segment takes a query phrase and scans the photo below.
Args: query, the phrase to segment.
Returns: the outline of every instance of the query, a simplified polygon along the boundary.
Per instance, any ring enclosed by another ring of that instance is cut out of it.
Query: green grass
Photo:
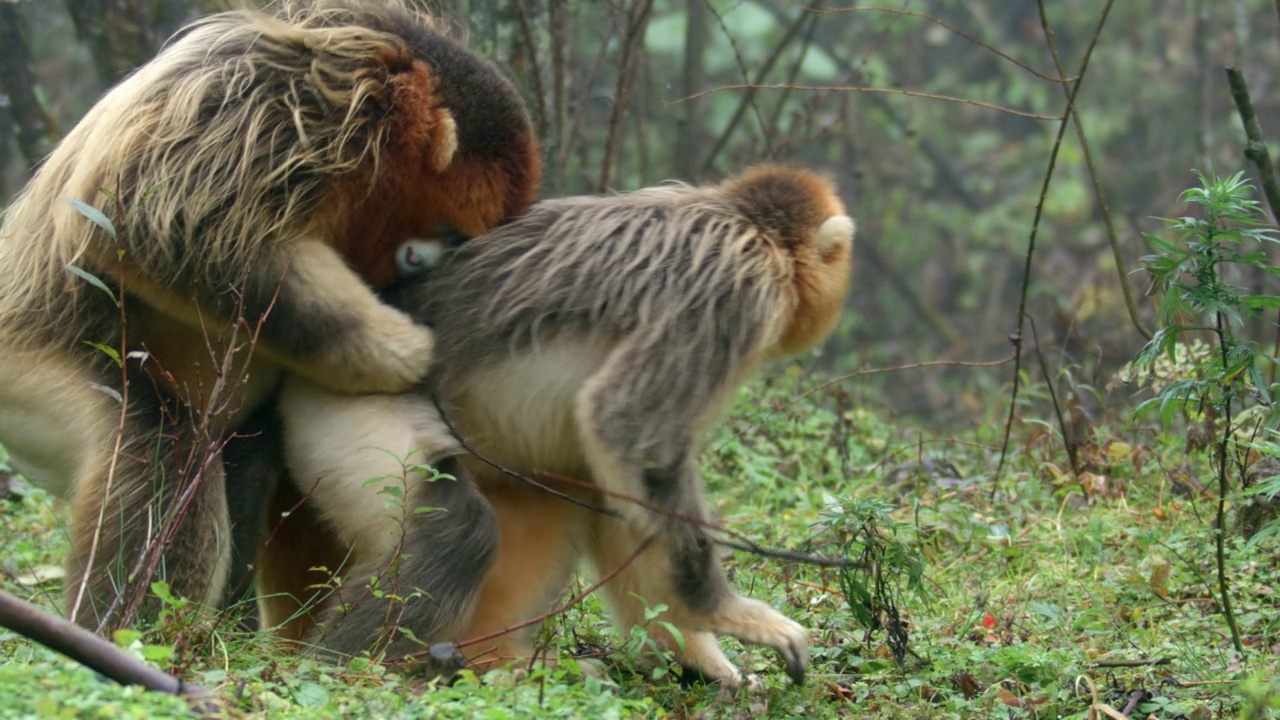
[[[1248,654],[1236,655],[1213,597],[1212,494],[1190,496],[1178,489],[1183,477],[1212,478],[1206,456],[1185,451],[1185,438],[1123,423],[1099,424],[1081,451],[1089,474],[1076,481],[1052,425],[1029,404],[1020,409],[1010,460],[996,494],[991,489],[1000,439],[994,422],[942,437],[877,411],[873,397],[855,404],[832,387],[792,403],[818,381],[786,370],[740,393],[732,420],[717,430],[703,458],[710,497],[730,528],[762,546],[840,558],[877,548],[885,552],[875,619],[886,620],[884,600],[891,599],[910,634],[901,666],[884,632],[863,622],[842,593],[875,587],[869,575],[796,564],[735,551],[724,562],[742,593],[768,602],[811,629],[813,665],[805,686],[790,685],[773,653],[725,639],[726,648],[744,670],[762,676],[763,692],[727,694],[710,685],[682,683],[672,668],[644,669],[626,658],[627,639],[613,631],[594,597],[551,622],[545,633],[560,654],[603,650],[603,678],[584,677],[569,663],[552,670],[462,678],[449,687],[437,687],[360,660],[345,669],[303,660],[273,647],[267,638],[184,616],[132,643],[173,648],[160,666],[233,699],[247,716],[274,718],[381,717],[769,717],[927,719],[1088,717],[1093,701],[1121,710],[1137,692],[1147,692],[1131,718],[1280,718],[1280,548],[1274,538],[1247,549],[1234,538],[1228,545],[1233,597]],[[0,717],[182,717],[185,708],[174,699],[116,686],[50,652],[0,630]],[[58,563],[65,550],[66,529],[50,498],[37,491],[6,501],[0,538],[4,588],[52,608],[58,584],[18,584],[19,574]],[[868,508],[888,513],[871,537],[859,533]],[[916,556],[923,562],[923,581],[913,587],[905,564]],[[932,458],[934,472],[912,472],[922,458]]]

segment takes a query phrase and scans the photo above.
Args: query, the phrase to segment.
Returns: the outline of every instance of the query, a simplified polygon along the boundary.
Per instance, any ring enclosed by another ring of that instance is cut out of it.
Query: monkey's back
[[[402,58],[392,72],[403,72],[415,58],[451,82],[435,82],[436,102],[448,109],[470,162],[516,167],[523,153],[494,140],[524,141],[518,130],[527,124],[518,93],[496,70],[435,27],[433,21],[399,0],[288,0],[273,15],[241,10],[214,14],[190,24],[153,59],[108,92],[64,138],[6,212],[0,240],[0,338],[3,344],[80,343],[68,330],[81,328],[89,312],[109,326],[118,319],[108,296],[65,268],[71,264],[111,284],[109,269],[123,263],[166,291],[184,297],[195,284],[235,288],[265,245],[302,236],[324,239],[341,232],[368,243],[369,227],[355,226],[330,208],[354,204],[341,198],[369,191],[377,171],[385,174],[405,122],[391,114],[397,100],[388,70],[370,58]],[[115,227],[112,238],[65,200],[69,198],[101,209]],[[110,345],[115,338],[96,333],[92,340]],[[343,54],[353,46],[365,48],[365,54]]]
[[[785,256],[719,192],[675,184],[614,197],[578,197],[540,202],[518,220],[463,244],[401,304],[436,331],[435,364],[445,385],[484,366],[532,351],[546,352],[549,344],[585,344],[590,337],[610,346],[632,337],[666,343],[673,355],[695,349],[716,354],[724,377],[740,359],[732,356],[753,351],[765,340],[762,322],[781,300],[778,289],[790,271]]]
[[[611,197],[579,197],[544,201],[510,223],[462,244],[426,275],[409,281],[391,301],[436,332],[429,386],[473,443],[522,448],[502,460],[517,466],[570,473],[565,458],[582,458],[576,446],[584,422],[618,435],[605,440],[648,462],[675,462],[716,418],[735,389],[761,361],[816,345],[832,329],[846,291],[853,226],[829,183],[806,170],[765,166],[711,187],[672,185]],[[653,460],[654,447],[671,458]]]

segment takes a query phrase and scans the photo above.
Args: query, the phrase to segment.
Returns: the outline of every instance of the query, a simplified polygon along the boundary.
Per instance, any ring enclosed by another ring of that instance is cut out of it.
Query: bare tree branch
[[[1128,274],[1119,245],[1118,237],[1113,219],[1087,137],[1082,119],[1074,103],[1069,103],[1069,110],[1083,154],[1087,171],[1089,175],[1117,270],[1120,287],[1131,323],[1147,341],[1152,337],[1152,333],[1142,322],[1138,315],[1137,308],[1129,285]],[[1047,34],[1045,39],[1059,74],[1064,74],[1064,68],[1052,34]],[[1064,96],[1069,100],[1071,92],[1067,85],[1063,85]]]
[[[140,686],[149,690],[178,696],[187,701],[198,718],[227,718],[227,707],[217,695],[202,686],[184,683],[179,679],[165,673],[128,654],[108,641],[70,622],[20,599],[0,589],[0,625],[69,657],[79,663],[121,684]]]
[[[770,86],[760,85],[763,81],[810,16],[807,12],[802,10],[792,21],[783,37],[776,45],[768,58],[756,73],[754,83],[748,78],[745,62],[740,55],[738,59],[742,68],[745,82],[741,85],[732,86],[716,89],[740,89],[744,90],[734,114],[724,128],[702,166],[702,174],[708,174],[714,167],[714,163],[748,108],[753,108],[757,89]],[[702,96],[716,90],[711,90],[686,95],[681,102],[695,101]],[[723,19],[717,16],[724,27]],[[735,53],[738,47],[734,44]]]
[[[1275,169],[1257,119],[1246,80],[1238,66],[1231,66],[1225,69],[1232,95],[1243,125],[1247,140],[1245,157],[1254,164],[1258,172],[1264,194],[1272,213],[1273,221],[1280,220],[1280,186],[1277,182]]]
[[[1014,348],[1014,373],[1009,407],[998,464],[991,486],[992,498],[996,494],[1007,457],[1013,422],[1017,409],[1017,397],[1020,386],[1024,323],[1027,317],[1026,308],[1032,272],[1032,263],[1042,215],[1061,146],[1071,118],[1071,112],[1093,53],[1114,1],[1108,0],[1101,12],[1081,61],[1080,68],[1076,79],[1072,84],[1053,144],[1034,213],[1025,258],[1015,330],[1008,337]],[[1051,32],[1042,0],[1038,0],[1042,25],[1046,37]]]
[[[680,93],[685,96],[691,95],[704,85],[706,76],[704,58],[707,42],[707,29],[705,0],[688,0],[686,7],[687,22]],[[677,150],[673,158],[674,166],[672,170],[673,176],[692,182],[700,180],[698,171],[697,154],[700,120],[699,111],[701,103],[691,100],[684,108],[676,124]]]
[[[597,186],[597,192],[603,193],[608,191],[613,167],[622,135],[623,116],[629,105],[628,97],[634,76],[635,58],[639,53],[652,8],[653,0],[635,0],[627,14],[622,40],[621,56],[605,147],[600,176]]]

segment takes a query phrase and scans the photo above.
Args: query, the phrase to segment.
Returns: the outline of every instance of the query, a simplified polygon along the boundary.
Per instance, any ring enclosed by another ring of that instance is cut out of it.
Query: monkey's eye
[[[447,223],[440,223],[436,228],[436,236],[440,238],[444,248],[448,249],[452,249],[459,246],[470,238],[457,230]]]
[[[434,240],[411,239],[402,244],[396,251],[396,266],[399,273],[402,277],[412,276],[424,273],[440,264],[444,256],[446,243],[441,240]]]

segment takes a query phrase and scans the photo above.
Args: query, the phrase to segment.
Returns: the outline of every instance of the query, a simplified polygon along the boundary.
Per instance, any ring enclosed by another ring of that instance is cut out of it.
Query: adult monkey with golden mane
[[[338,396],[301,376],[288,379],[281,400],[287,464],[298,489],[353,555],[354,569],[340,584],[311,641],[342,654],[372,649],[393,658],[418,653],[426,643],[488,637],[476,662],[480,667],[530,657],[526,634],[500,632],[547,610],[584,554],[600,575],[617,572],[603,589],[623,630],[646,622],[646,606],[666,605],[661,617],[680,631],[682,646],[656,624],[649,627],[685,666],[723,684],[738,685],[744,678],[718,646],[717,633],[779,650],[793,679],[801,681],[808,661],[806,631],[765,604],[737,595],[726,582],[705,523],[710,519],[695,458],[702,440],[737,388],[761,363],[812,348],[833,330],[848,290],[853,224],[828,180],[798,168],[765,166],[711,187],[665,186],[614,197],[583,197],[543,201],[510,223],[461,244],[436,268],[392,291],[390,299],[436,332],[435,363],[422,395]],[[297,565],[272,560],[294,530],[288,525],[263,549],[264,587],[306,598],[309,592],[272,572]],[[461,453],[429,395],[433,395],[476,457]],[[578,503],[514,479],[489,462],[549,484]],[[430,481],[414,468],[433,463],[456,478]],[[388,512],[388,497],[404,497],[402,512]],[[335,568],[342,555],[310,563]],[[267,625],[285,620],[267,606]]]
[[[275,13],[240,11],[212,15],[189,26],[155,58],[103,97],[65,138],[7,212],[0,238],[0,437],[21,473],[56,492],[70,492],[73,504],[66,598],[68,613],[83,626],[100,627],[136,608],[154,576],[166,578],[175,594],[204,602],[218,602],[227,575],[229,527],[220,443],[245,417],[270,400],[281,377],[291,373],[337,392],[397,392],[420,381],[431,358],[432,335],[404,314],[380,302],[370,289],[395,278],[394,251],[404,241],[453,231],[472,236],[527,208],[538,185],[539,163],[530,123],[518,93],[494,68],[439,32],[429,19],[396,2],[285,1]]]

